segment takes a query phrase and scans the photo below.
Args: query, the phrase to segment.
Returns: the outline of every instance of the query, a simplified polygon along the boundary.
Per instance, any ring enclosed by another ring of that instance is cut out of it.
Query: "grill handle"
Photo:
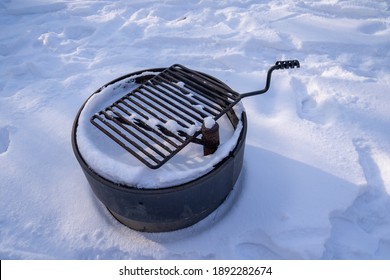
[[[264,89],[241,94],[240,97],[241,99],[247,97],[255,95],[263,94],[263,93],[267,92],[270,86],[271,79],[271,75],[274,70],[285,69],[287,69],[300,68],[300,64],[298,60],[288,60],[284,61],[277,61],[268,71],[266,80],[266,84],[264,88]]]

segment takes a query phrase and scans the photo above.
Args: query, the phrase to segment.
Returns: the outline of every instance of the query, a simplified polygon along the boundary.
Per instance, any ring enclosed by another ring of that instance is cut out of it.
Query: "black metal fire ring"
[[[199,94],[207,99],[209,94],[219,100],[214,108],[221,106],[217,111],[209,110],[210,116],[203,112],[198,112],[205,119],[211,117],[215,120],[226,114],[235,129],[239,119],[232,108],[243,98],[264,93],[270,88],[271,74],[274,70],[283,69],[300,68],[299,61],[295,60],[278,61],[268,70],[266,82],[266,86],[261,90],[239,94],[217,79],[206,74],[189,69],[181,65],[175,64],[168,68],[159,68],[137,71],[118,78],[108,83],[96,91],[88,98],[80,109],[75,119],[72,130],[72,144],[75,155],[94,193],[113,215],[117,219],[122,223],[135,230],[152,232],[171,231],[183,228],[194,224],[204,218],[220,206],[232,190],[242,169],[247,127],[247,121],[245,112],[241,114],[242,129],[235,148],[208,173],[188,183],[164,188],[150,189],[141,189],[134,186],[117,184],[103,177],[87,164],[80,153],[77,143],[76,135],[79,117],[84,107],[92,96],[98,93],[107,86],[133,76],[142,76],[136,78],[136,83],[141,83],[140,87],[132,91],[122,98],[130,100],[140,98],[138,94],[147,93],[152,99],[157,98],[165,101],[160,104],[165,108],[172,107],[171,100],[172,92],[160,88],[166,86],[166,74],[176,82],[183,78],[188,89],[179,89],[169,81],[168,87],[174,87],[173,93],[180,95],[187,94],[189,89],[194,93]],[[144,115],[144,119],[133,123],[112,109],[116,106],[126,113],[127,109],[123,109],[116,105],[123,100],[119,99],[109,106],[92,116],[91,121],[95,126],[150,168],[158,168],[172,157],[191,141],[196,143],[205,140],[196,138],[200,132],[199,128],[194,136],[184,134],[185,140],[180,144],[172,149],[168,147],[168,156],[162,154],[162,159],[146,154],[147,158],[142,158],[133,149],[138,149],[143,153],[141,145],[130,139],[126,139],[133,147],[126,146],[115,137],[125,137],[124,132],[119,131],[111,121],[131,134],[130,129],[124,125],[133,127],[140,126],[136,129],[151,139],[150,131],[163,138],[170,132],[148,126],[144,121],[149,119],[154,113]],[[188,108],[193,100],[191,98],[183,97],[187,101],[182,104]],[[190,111],[186,116],[191,124],[192,113]],[[180,139],[182,130],[176,135],[167,135]],[[104,127],[106,125],[115,132],[108,132]],[[103,127],[95,123],[95,119],[102,122]],[[174,108],[167,113],[175,113]],[[148,75],[140,75],[146,71]],[[217,97],[220,93],[224,98]],[[189,125],[182,123],[184,128]],[[133,104],[128,107],[133,110]],[[118,114],[117,118],[111,115]],[[135,100],[134,106],[138,106]],[[145,142],[144,138],[139,141]],[[148,74],[151,72],[157,75]],[[209,106],[206,100],[205,105]],[[144,83],[149,85],[144,87]],[[122,106],[127,106],[127,102]]]
[[[242,113],[241,120],[243,127],[237,144],[233,151],[210,172],[188,183],[159,189],[140,189],[133,186],[117,184],[101,176],[86,163],[79,151],[76,136],[79,117],[84,107],[92,96],[100,92],[102,88],[130,77],[139,75],[145,72],[160,72],[166,68],[156,68],[143,70],[131,73],[111,81],[92,94],[81,107],[74,121],[72,132],[72,144],[75,155],[93,191],[98,198],[107,208],[113,216],[123,224],[133,229],[141,231],[154,232],[172,231],[187,227],[196,223],[210,214],[222,204],[233,188],[242,168],[247,126],[246,114]],[[230,114],[229,120],[238,118]],[[206,75],[216,81],[223,83],[213,77]]]

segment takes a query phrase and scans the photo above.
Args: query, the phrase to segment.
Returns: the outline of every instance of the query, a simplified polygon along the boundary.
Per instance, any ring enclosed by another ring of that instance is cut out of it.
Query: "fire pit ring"
[[[147,69],[125,75],[108,83],[93,93],[84,103],[76,116],[72,130],[72,146],[76,157],[95,195],[118,221],[131,228],[139,231],[156,232],[173,231],[193,225],[207,216],[221,205],[234,187],[242,169],[247,127],[247,118],[243,109],[237,114],[235,110],[242,98],[265,93],[269,89],[272,71],[280,69],[299,68],[301,64],[296,60],[279,61],[268,70],[265,89],[239,94],[222,82],[212,76],[175,64],[168,68]],[[100,111],[93,114],[89,120],[93,125],[145,165],[145,168],[158,169],[182,150],[190,143],[202,144],[206,155],[218,149],[219,141],[215,135],[203,135],[204,131],[216,131],[218,136],[218,128],[212,127],[205,129],[211,122],[218,126],[216,121],[223,117],[227,117],[238,135],[235,145],[226,156],[213,165],[210,171],[186,182],[155,188],[143,188],[128,183],[118,182],[109,179],[91,166],[85,159],[80,151],[77,135],[80,124],[80,117],[88,103],[103,90],[125,80],[137,84],[136,88]],[[173,121],[181,128],[170,130],[165,126],[175,114],[184,118]],[[204,120],[202,130],[197,122],[199,118]],[[169,140],[174,137],[179,143]],[[211,138],[211,147],[206,146]],[[165,145],[161,139],[170,143]],[[154,144],[147,143],[149,138]],[[158,125],[153,125],[157,119]],[[126,143],[118,138],[125,139]],[[161,117],[161,114],[169,117]]]
[[[152,77],[151,72],[159,73],[166,68],[156,68],[134,72],[121,77],[106,84],[91,95],[83,104],[75,118],[72,131],[72,144],[74,153],[94,193],[116,219],[123,224],[138,231],[157,232],[173,231],[190,226],[205,218],[222,204],[233,188],[242,169],[246,134],[247,130],[247,121],[245,111],[240,116],[236,116],[233,110],[230,110],[228,116],[234,127],[239,117],[242,124],[240,135],[235,148],[212,170],[199,178],[183,184],[163,188],[151,189],[139,188],[129,185],[116,183],[106,178],[91,168],[80,153],[76,136],[81,112],[90,99],[104,88],[128,78],[141,76],[136,82],[141,83]],[[206,75],[219,83],[223,83],[213,77]],[[142,73],[149,73],[143,77]]]

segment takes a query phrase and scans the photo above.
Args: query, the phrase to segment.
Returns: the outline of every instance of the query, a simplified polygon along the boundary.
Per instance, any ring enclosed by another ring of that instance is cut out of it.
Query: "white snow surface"
[[[204,124],[205,128],[208,128],[209,129],[213,127],[214,126],[216,122],[215,121],[212,117],[206,117],[204,120]]]
[[[188,1],[166,0],[106,1],[5,0],[0,4],[0,259],[390,259],[390,8],[389,1],[338,0],[328,1],[247,0],[227,1],[194,0]],[[93,194],[72,150],[71,133],[73,121],[81,105],[100,86],[122,75],[145,68],[164,67],[178,63],[214,76],[241,93],[262,88],[268,67],[279,59],[300,59],[301,69],[274,71],[270,92],[242,100],[248,116],[248,131],[243,169],[234,189],[224,204],[203,221],[189,228],[169,233],[142,233],[129,229],[115,220]]]

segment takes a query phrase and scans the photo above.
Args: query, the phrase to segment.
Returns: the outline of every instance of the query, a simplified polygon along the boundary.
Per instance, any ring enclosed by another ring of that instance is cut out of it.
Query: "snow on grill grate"
[[[207,117],[211,117],[216,121],[240,100],[240,95],[224,85],[198,72],[189,69],[181,65],[174,64],[135,89],[92,116],[91,123],[147,166],[154,169],[161,166],[191,142],[201,143],[201,139],[197,138],[200,133],[203,121]]]

